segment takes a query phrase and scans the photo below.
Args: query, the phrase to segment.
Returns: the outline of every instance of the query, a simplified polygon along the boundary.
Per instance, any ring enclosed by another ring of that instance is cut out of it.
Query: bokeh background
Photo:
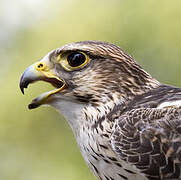
[[[120,46],[135,58],[146,70],[163,83],[167,83],[181,87],[181,0],[176,0],[172,1],[168,0],[110,0],[47,0],[1,0],[0,3],[0,180],[78,180],[82,179],[91,180],[95,179],[85,164],[83,159],[80,154],[71,130],[65,120],[53,109],[45,107],[30,111],[27,109],[27,105],[35,96],[52,88],[44,83],[39,83],[34,86],[30,86],[23,96],[20,92],[18,85],[20,76],[24,69],[41,58],[48,52],[53,49],[70,42],[84,40],[101,40],[111,42]]]

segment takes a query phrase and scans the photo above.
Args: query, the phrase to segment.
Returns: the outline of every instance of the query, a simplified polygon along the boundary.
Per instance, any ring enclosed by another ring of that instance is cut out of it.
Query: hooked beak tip
[[[37,71],[35,71],[34,66],[33,64],[32,66],[28,67],[24,72],[21,77],[20,80],[19,86],[22,93],[23,95],[24,93],[24,89],[28,87],[29,84],[39,79],[40,79],[40,77]]]
[[[23,83],[21,81],[19,87],[20,85],[20,89],[23,95],[24,95],[24,89],[28,87],[28,83]]]
[[[28,82],[24,76],[24,73],[21,78],[19,86],[22,93],[23,95],[24,93],[24,89],[28,87],[29,83],[29,80]]]

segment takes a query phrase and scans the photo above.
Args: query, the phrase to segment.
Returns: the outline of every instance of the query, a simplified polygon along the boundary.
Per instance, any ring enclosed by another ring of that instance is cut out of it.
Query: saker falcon
[[[29,109],[37,108],[41,105],[49,105],[54,107],[63,114],[71,127],[81,151],[82,155],[90,168],[98,179],[103,180],[176,180],[181,179],[181,89],[160,83],[138,65],[134,59],[117,46],[109,43],[94,41],[83,41],[69,44],[54,50],[47,54],[41,61],[34,64],[27,68],[23,74],[20,81],[20,88],[23,93],[30,83],[37,81],[45,81],[52,84],[56,89],[42,94],[32,101],[29,105]]]

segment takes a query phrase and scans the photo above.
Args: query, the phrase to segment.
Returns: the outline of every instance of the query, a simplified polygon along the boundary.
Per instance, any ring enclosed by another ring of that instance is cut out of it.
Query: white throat
[[[65,117],[72,129],[75,135],[77,136],[79,132],[81,125],[83,122],[83,110],[85,106],[84,104],[75,103],[75,102],[67,100],[62,99],[58,99],[60,100],[53,101],[50,105],[54,107],[57,111]]]
[[[119,98],[115,95],[113,95],[113,100],[108,100],[107,103],[103,104],[104,103],[100,103],[100,106],[94,107],[90,105],[83,104],[74,102],[67,99],[62,98],[58,98],[54,101],[53,101],[49,104],[59,111],[59,113],[63,115],[66,119],[71,127],[75,135],[78,136],[80,131],[80,128],[82,128],[83,124],[87,123],[91,126],[90,122],[92,125],[100,118],[104,116],[110,112],[115,106],[123,102],[123,98]]]

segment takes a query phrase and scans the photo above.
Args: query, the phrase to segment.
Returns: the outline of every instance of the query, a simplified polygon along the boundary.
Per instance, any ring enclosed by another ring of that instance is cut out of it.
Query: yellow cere
[[[48,78],[54,78],[62,82],[64,82],[64,81],[56,76],[51,72],[46,64],[42,62],[38,62],[37,64],[36,62],[34,66],[36,70],[41,72],[42,73]]]

